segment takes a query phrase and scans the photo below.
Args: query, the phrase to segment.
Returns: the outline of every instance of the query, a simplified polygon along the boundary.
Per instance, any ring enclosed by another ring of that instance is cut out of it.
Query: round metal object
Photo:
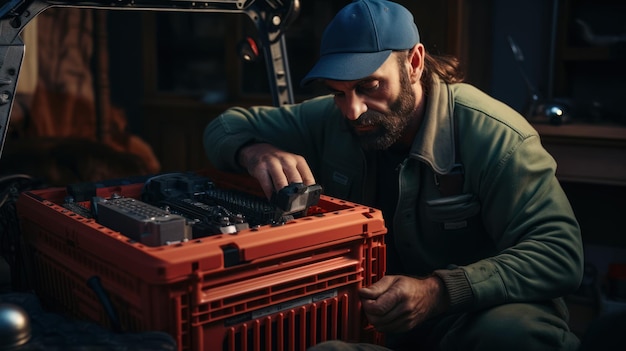
[[[557,102],[550,102],[546,104],[545,103],[543,112],[548,122],[554,125],[560,125],[569,122],[571,118],[568,109],[568,107],[564,105]]]
[[[0,350],[8,350],[25,344],[31,339],[31,326],[29,317],[26,311],[21,307],[17,305],[8,303],[0,303]]]

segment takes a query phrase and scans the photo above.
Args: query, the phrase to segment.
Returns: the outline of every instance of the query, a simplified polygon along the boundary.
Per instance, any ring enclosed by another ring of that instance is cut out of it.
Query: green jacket
[[[442,278],[449,292],[452,312],[470,311],[505,303],[555,299],[573,292],[581,283],[583,268],[583,253],[579,226],[568,200],[555,176],[556,163],[542,146],[538,134],[526,120],[511,108],[467,84],[446,84],[437,80],[429,90],[425,117],[408,156],[399,169],[399,199],[393,222],[393,241],[406,275],[435,274]],[[364,204],[371,202],[373,189],[368,184],[368,157],[350,133],[341,114],[334,104],[332,96],[325,96],[281,108],[269,107],[231,108],[209,124],[204,133],[204,147],[211,163],[222,170],[243,171],[235,161],[238,148],[249,142],[266,142],[305,157],[325,194]],[[455,150],[460,150],[460,159],[464,169],[463,193],[443,196],[437,186],[439,175],[447,174],[455,167]]]

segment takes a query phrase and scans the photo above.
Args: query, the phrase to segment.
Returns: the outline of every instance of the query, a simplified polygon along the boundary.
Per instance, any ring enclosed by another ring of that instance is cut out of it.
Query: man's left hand
[[[433,276],[421,279],[398,275],[390,275],[382,278],[377,282],[370,286],[359,290],[363,308],[369,322],[380,332],[402,332],[412,329],[426,320],[445,311],[448,305],[448,296],[442,281],[437,277]]]

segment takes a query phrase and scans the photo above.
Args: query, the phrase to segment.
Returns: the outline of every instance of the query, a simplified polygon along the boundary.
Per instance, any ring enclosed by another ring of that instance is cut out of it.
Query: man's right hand
[[[273,192],[277,191],[292,183],[302,183],[308,186],[315,184],[315,180],[306,160],[302,156],[286,152],[266,143],[255,143],[243,147],[239,150],[238,159],[239,164],[248,170],[249,174],[258,180],[267,198],[270,199]]]

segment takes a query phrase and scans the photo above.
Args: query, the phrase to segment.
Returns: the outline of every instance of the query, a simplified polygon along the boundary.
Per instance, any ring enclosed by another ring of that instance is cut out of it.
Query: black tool
[[[278,191],[273,193],[269,202],[277,208],[277,218],[283,217],[289,215],[296,217],[304,215],[310,206],[316,205],[319,201],[322,191],[322,187],[316,184],[314,185],[306,186],[302,183],[292,183]]]

